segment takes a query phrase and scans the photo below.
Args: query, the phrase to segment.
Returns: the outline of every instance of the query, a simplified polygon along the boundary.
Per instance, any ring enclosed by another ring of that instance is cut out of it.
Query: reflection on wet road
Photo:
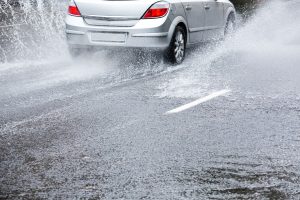
[[[295,1],[278,1],[268,4],[263,8],[230,39],[218,43],[203,45],[190,52],[185,63],[176,67],[167,65],[159,61],[160,55],[143,54],[136,56],[137,52],[113,52],[103,51],[75,61],[71,61],[63,56],[44,61],[12,62],[0,64],[0,178],[0,198],[19,199],[61,198],[66,199],[86,198],[91,199],[300,199],[299,153],[300,141],[300,44],[299,3]],[[232,91],[180,112],[165,116],[165,112],[223,90]]]

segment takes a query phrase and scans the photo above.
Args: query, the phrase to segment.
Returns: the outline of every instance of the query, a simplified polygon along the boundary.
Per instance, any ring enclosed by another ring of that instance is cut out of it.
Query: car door
[[[223,21],[224,15],[224,7],[223,3],[219,0],[205,0],[204,4],[205,14],[205,24],[206,30],[204,33],[204,40],[209,40],[220,39],[224,34],[224,19]]]
[[[204,4],[204,0],[182,0],[182,2],[186,15],[186,16],[188,23],[188,27],[190,35],[190,39],[189,43],[198,43],[202,41],[203,41],[203,32],[205,24],[205,19]]]

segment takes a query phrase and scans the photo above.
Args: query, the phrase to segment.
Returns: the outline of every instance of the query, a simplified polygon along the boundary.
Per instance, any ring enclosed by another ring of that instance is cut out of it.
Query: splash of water
[[[230,38],[225,41],[215,45],[202,46],[198,51],[192,54],[186,63],[189,67],[184,71],[177,74],[167,82],[160,85],[161,92],[158,96],[165,97],[199,98],[209,92],[216,90],[235,87],[237,88],[247,84],[247,90],[253,90],[255,93],[255,86],[259,85],[259,81],[267,79],[274,80],[281,80],[290,78],[289,82],[295,85],[294,89],[298,83],[295,79],[295,73],[299,73],[300,53],[300,2],[296,0],[287,1],[281,0],[275,0],[268,2],[256,12],[249,21],[245,24]],[[265,92],[276,94],[276,90],[270,86],[265,86]],[[263,82],[259,88],[262,89]]]
[[[243,63],[257,61],[261,65],[278,64],[278,61],[285,62],[284,65],[291,64],[298,62],[297,58],[299,54],[300,32],[299,22],[300,17],[299,10],[298,1],[293,1],[275,0],[268,3],[258,11],[256,15],[231,38],[221,44],[204,46],[189,56],[182,67],[188,66],[184,72],[177,74],[175,78],[160,86],[163,91],[162,96],[191,97],[197,97],[213,88],[218,89],[222,89],[230,87],[230,82],[224,78],[224,71],[231,65],[238,65],[243,66],[240,62],[243,56]],[[0,71],[6,68],[24,67],[24,63],[28,62],[30,67],[33,61],[38,61],[36,65],[40,65],[41,61],[53,62],[59,58],[65,59],[68,55],[65,41],[64,30],[64,20],[66,12],[67,1],[55,0],[21,0],[16,4],[9,3],[9,0],[3,0],[0,9],[0,16],[1,20],[0,25],[0,62],[5,64],[0,66]],[[137,74],[147,75],[165,70],[166,67],[161,64],[154,66],[150,62],[148,67],[143,63],[140,70],[131,65],[131,58],[129,54],[126,53],[117,57],[112,65],[107,59],[96,59],[92,72],[86,77],[94,77],[97,73],[97,69],[107,65],[111,68],[122,63],[125,69],[120,72],[121,76],[127,78],[133,77]],[[59,67],[59,69],[48,67],[56,79],[58,74],[62,74],[62,78],[66,80],[66,75],[74,74],[74,66],[67,65],[67,67]],[[75,74],[76,80],[87,78],[81,73],[86,70],[87,65],[83,62],[82,66],[77,67],[79,72]],[[241,58],[234,62],[228,63],[228,57]],[[123,59],[129,57],[130,61],[124,64]],[[252,65],[258,65],[257,62]],[[222,60],[223,64],[219,64]],[[45,65],[41,68],[45,69]],[[123,58],[118,60],[119,57]]]
[[[0,6],[0,16],[1,20],[0,25],[0,62],[4,63],[11,62],[21,62],[53,58],[57,58],[59,56],[65,56],[66,48],[64,40],[64,21],[66,5],[67,1],[53,0],[21,0],[17,1],[3,0]]]
[[[146,76],[148,74],[159,72],[165,67],[147,58],[150,56],[141,56],[140,53],[129,51],[124,51],[111,54],[109,51],[99,52],[92,55],[87,55],[88,58],[81,60],[76,60],[77,63],[70,62],[65,37],[65,23],[64,23],[68,1],[54,0],[19,0],[17,4],[12,4],[11,0],[5,0],[0,7],[1,11],[0,36],[0,71],[16,71],[16,69],[27,68],[29,73],[30,70],[37,70],[35,66],[40,66],[45,71],[49,71],[56,76],[55,83],[61,73],[63,80],[82,80],[96,76],[100,74],[108,68],[112,69],[117,68],[121,65],[121,70],[115,72],[119,78],[126,79],[136,75]],[[59,70],[54,66],[59,65]],[[143,66],[137,69],[138,65]],[[110,55],[105,57],[102,55]],[[157,65],[161,66],[158,69]]]

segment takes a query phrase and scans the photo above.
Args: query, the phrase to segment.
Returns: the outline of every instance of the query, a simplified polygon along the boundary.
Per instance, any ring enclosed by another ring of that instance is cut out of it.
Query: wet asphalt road
[[[190,51],[184,64],[176,67],[153,61],[158,58],[146,58],[133,52],[103,52],[75,61],[65,60],[8,64],[1,64],[0,73],[0,149],[1,169],[0,167],[0,199],[171,199],[300,199],[300,193],[300,65],[300,41],[297,33],[282,37],[281,31],[266,36],[269,30],[276,30],[281,18],[270,22],[268,16],[273,13],[263,12],[233,38],[217,44],[209,44]],[[232,92],[179,113],[166,116],[167,111],[226,88]],[[285,16],[288,23],[280,30],[291,30],[295,32],[300,31],[298,23],[292,23],[294,19],[300,16],[298,12]],[[255,34],[259,28],[261,34]],[[277,14],[283,11],[279,9]]]

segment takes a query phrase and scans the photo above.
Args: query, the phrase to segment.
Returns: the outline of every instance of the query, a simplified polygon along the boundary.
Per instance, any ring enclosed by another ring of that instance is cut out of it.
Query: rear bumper
[[[139,20],[134,26],[130,27],[122,27],[100,26],[88,25],[82,17],[67,16],[66,21],[66,32],[67,40],[68,44],[72,46],[101,47],[122,47],[145,48],[153,48],[164,49],[168,47],[171,40],[171,20],[167,17],[156,19]]]

